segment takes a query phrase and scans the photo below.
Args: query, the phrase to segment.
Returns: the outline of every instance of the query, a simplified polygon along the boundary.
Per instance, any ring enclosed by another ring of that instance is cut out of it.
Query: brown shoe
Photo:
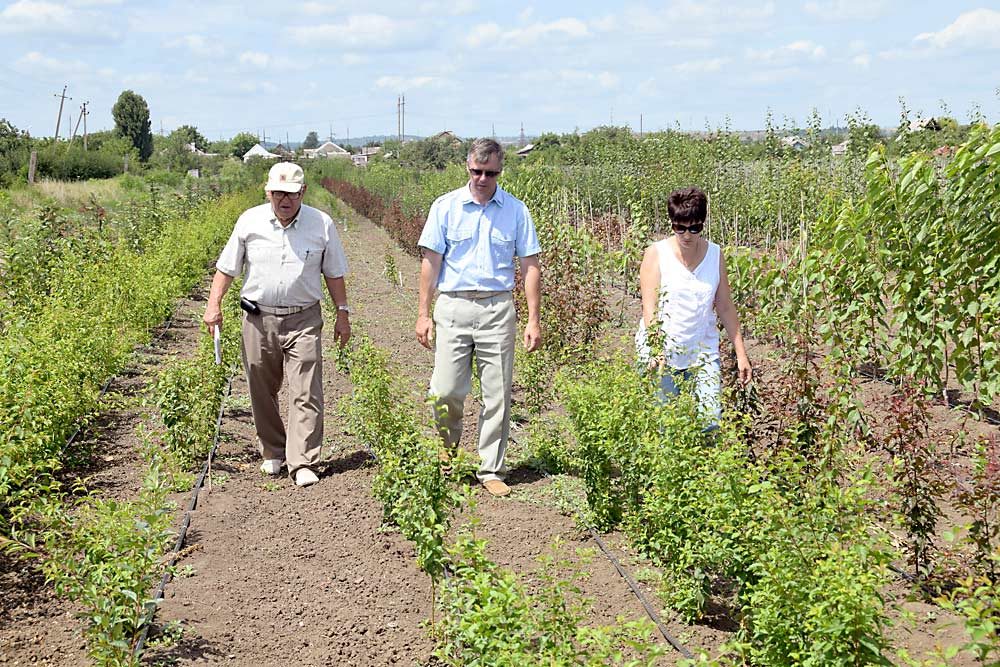
[[[510,488],[506,483],[498,479],[491,479],[482,483],[488,493],[495,497],[504,497],[510,495]]]

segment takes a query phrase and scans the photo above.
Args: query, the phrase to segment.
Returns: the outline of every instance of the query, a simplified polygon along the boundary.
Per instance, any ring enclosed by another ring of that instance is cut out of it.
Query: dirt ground
[[[334,369],[332,330],[326,334],[324,463],[316,486],[300,490],[285,477],[269,478],[261,475],[245,382],[237,376],[225,408],[219,452],[213,470],[211,488],[201,494],[177,576],[169,583],[144,662],[151,665],[223,664],[253,666],[434,664],[428,626],[432,611],[430,581],[416,566],[414,550],[396,531],[381,525],[381,509],[370,493],[375,465],[347,429],[335,406],[350,390],[350,382]],[[490,558],[520,574],[531,573],[557,537],[562,540],[559,555],[572,560],[587,576],[578,584],[594,604],[588,622],[603,625],[646,616],[622,578],[599,552],[586,562],[577,555],[578,548],[596,551],[596,544],[557,508],[549,479],[527,468],[514,468],[510,480],[514,493],[507,499],[494,499],[480,490],[476,493],[477,535],[487,539]],[[351,267],[348,283],[354,332],[366,334],[391,354],[393,368],[409,383],[417,400],[422,399],[431,371],[432,355],[417,343],[412,331],[417,301],[417,261],[399,250],[381,229],[351,213],[342,236]],[[23,564],[0,559],[0,665],[88,665],[75,607],[52,596],[38,573]],[[91,479],[110,496],[127,497],[136,489],[141,472],[132,429],[141,417],[139,409],[124,399],[98,431]],[[188,300],[179,308],[174,325],[162,341],[142,354],[135,372],[115,382],[126,396],[137,396],[148,378],[155,376],[157,359],[190,351],[204,302]],[[891,633],[915,657],[940,644],[958,643],[962,632],[940,608],[906,600],[907,588],[900,584],[886,594],[910,609],[918,621],[911,630],[901,625]],[[683,624],[667,610],[661,615],[670,633],[691,650],[715,651],[733,629]],[[630,555],[619,535],[609,535],[613,549],[635,572],[644,566]],[[776,370],[768,348],[754,346],[750,353],[761,360],[762,377]],[[470,399],[466,407],[466,448],[470,450],[477,408]],[[385,275],[388,255],[398,269],[403,285],[392,284]],[[681,655],[671,650],[661,664],[675,664]],[[630,302],[627,324],[638,318],[638,307]],[[516,461],[519,446],[513,443],[509,455]],[[186,504],[188,494],[178,494],[178,505]],[[659,610],[654,592],[646,594]]]

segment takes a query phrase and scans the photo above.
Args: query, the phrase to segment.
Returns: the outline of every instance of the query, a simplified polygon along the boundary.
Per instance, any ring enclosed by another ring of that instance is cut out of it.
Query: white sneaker
[[[300,487],[305,487],[316,483],[320,480],[313,471],[307,468],[302,468],[295,472],[295,484]]]
[[[281,459],[265,459],[260,467],[260,471],[264,474],[273,476],[279,474],[280,470],[284,465],[285,461]]]

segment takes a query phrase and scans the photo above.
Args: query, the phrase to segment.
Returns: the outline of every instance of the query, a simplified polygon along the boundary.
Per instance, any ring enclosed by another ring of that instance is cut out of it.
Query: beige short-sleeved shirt
[[[283,227],[274,214],[269,202],[247,210],[238,219],[232,234],[217,261],[216,269],[235,278],[246,270],[241,296],[267,306],[309,306],[322,299],[322,276],[332,278],[343,277],[347,271],[347,260],[338,234],[330,215],[303,204],[298,215],[287,227]]]

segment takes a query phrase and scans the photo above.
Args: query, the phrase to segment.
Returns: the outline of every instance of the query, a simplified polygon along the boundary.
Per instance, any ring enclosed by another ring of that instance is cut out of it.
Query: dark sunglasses
[[[473,176],[480,176],[484,175],[490,178],[497,177],[501,172],[498,170],[490,170],[474,168],[469,167],[468,170]]]
[[[689,225],[685,225],[677,223],[671,223],[671,227],[675,233],[680,233],[689,232],[693,234],[698,234],[702,232],[704,228],[704,223],[694,223]]]

